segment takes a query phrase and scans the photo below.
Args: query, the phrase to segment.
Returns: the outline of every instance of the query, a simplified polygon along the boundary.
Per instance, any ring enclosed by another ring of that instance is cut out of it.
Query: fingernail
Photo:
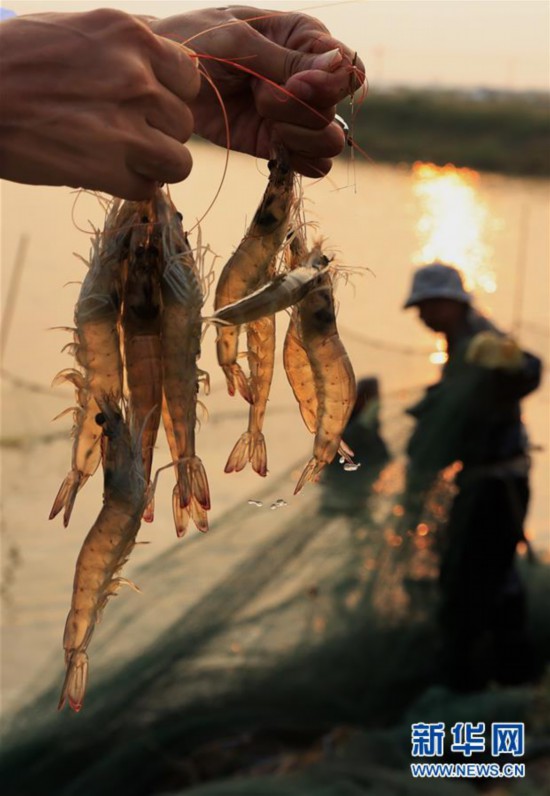
[[[341,51],[337,48],[318,55],[314,58],[311,67],[313,69],[317,69],[325,71],[333,71],[339,67],[342,62],[343,58]]]

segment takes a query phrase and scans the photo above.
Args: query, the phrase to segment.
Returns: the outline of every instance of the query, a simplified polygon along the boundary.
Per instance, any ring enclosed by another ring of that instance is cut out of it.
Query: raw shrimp
[[[297,305],[296,328],[299,334],[299,340],[307,356],[311,368],[317,401],[315,433],[313,456],[304,469],[295,489],[296,495],[307,481],[314,480],[326,464],[330,463],[342,445],[341,438],[353,407],[356,395],[355,377],[347,354],[337,332],[332,286],[331,273],[327,271],[319,277],[319,284]],[[313,258],[324,258],[318,245],[310,252]],[[303,416],[309,428],[311,423],[311,405]],[[303,361],[299,360],[298,367],[303,369]]]
[[[78,712],[82,706],[87,683],[88,661],[87,650],[95,627],[109,598],[124,584],[134,585],[117,575],[134,547],[142,516],[148,499],[147,482],[144,476],[139,435],[132,417],[128,425],[111,397],[99,401],[101,411],[95,416],[98,427],[102,432],[105,452],[104,465],[104,487],[103,506],[84,542],[77,560],[71,606],[66,622],[63,642],[67,669],[58,706],[62,710],[67,698],[72,709]]]
[[[198,529],[204,532],[208,529],[207,511],[210,507],[209,487],[204,467],[195,450],[196,409],[199,378],[206,375],[196,366],[200,353],[201,327],[201,314],[203,295],[199,274],[178,214],[168,197],[158,191],[155,198],[159,220],[163,229],[163,247],[164,253],[161,289],[163,307],[161,324],[163,385],[164,394],[163,419],[172,457],[176,463],[177,483],[173,492],[173,512],[178,536],[184,535],[191,517]]]
[[[223,268],[217,285],[214,305],[216,311],[239,300],[254,291],[266,281],[266,273],[285,238],[293,199],[294,174],[281,159],[269,162],[270,174],[268,185],[250,226],[239,246]],[[235,386],[247,401],[252,401],[249,383],[237,361],[239,326],[222,326],[218,329],[217,348],[218,361],[224,372],[229,394],[235,395]]]
[[[122,323],[125,366],[131,411],[138,427],[142,429],[142,450],[145,478],[149,482],[152,466],[153,452],[157,437],[161,414],[162,400],[161,325],[160,268],[162,242],[158,224],[153,223],[151,204],[146,202],[138,205],[139,221],[132,232],[126,278],[123,287],[123,300]],[[153,521],[154,509],[152,504],[147,507],[144,520]]]
[[[118,329],[121,294],[121,268],[127,254],[131,217],[131,208],[115,199],[108,214],[103,234],[93,239],[90,266],[82,285],[75,311],[74,354],[83,372],[72,369],[66,370],[57,375],[53,382],[70,381],[76,388],[77,406],[74,411],[72,465],[56,496],[50,515],[50,520],[64,508],[63,525],[68,526],[77,492],[95,472],[101,459],[100,439],[101,433],[94,419],[99,410],[97,398],[104,395],[110,396],[116,404],[120,400],[122,393],[122,365]]]
[[[318,276],[328,267],[328,261],[324,257],[326,264],[316,261],[311,264],[307,262],[291,271],[277,275],[271,280],[257,290],[242,299],[217,310],[207,321],[222,322],[234,325],[248,323],[288,308],[298,303],[317,284]]]

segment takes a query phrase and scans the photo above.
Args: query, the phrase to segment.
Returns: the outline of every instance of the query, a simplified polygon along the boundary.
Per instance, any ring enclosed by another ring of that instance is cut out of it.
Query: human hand
[[[503,336],[490,331],[483,331],[472,338],[465,355],[466,362],[491,369],[502,369],[512,371],[519,370],[523,362],[523,353],[514,340],[509,337]]]
[[[209,74],[221,96],[228,116],[231,148],[267,159],[272,156],[275,142],[286,146],[292,167],[304,175],[314,177],[326,174],[331,168],[332,160],[345,146],[345,135],[334,120],[335,104],[360,87],[364,81],[364,66],[351,50],[332,37],[321,22],[302,13],[283,13],[242,6],[191,12],[161,20],[150,20],[153,32],[184,43],[197,52],[202,66]],[[219,101],[207,80],[203,78],[199,95],[191,104],[195,120],[195,132],[221,146],[227,146],[225,123]],[[267,81],[239,68],[240,66],[264,77]]]
[[[64,185],[101,190],[123,198],[139,200],[151,195],[156,182],[178,182],[189,174],[192,163],[190,154],[182,142],[187,141],[193,130],[193,119],[189,104],[199,91],[200,77],[195,63],[180,46],[153,34],[146,23],[119,11],[103,9],[86,13],[28,15],[3,22],[0,26],[2,101],[0,108],[0,176],[13,181],[33,184]]]

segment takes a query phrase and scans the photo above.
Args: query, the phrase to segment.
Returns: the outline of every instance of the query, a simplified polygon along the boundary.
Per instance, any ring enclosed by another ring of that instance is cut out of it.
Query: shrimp
[[[249,294],[243,298],[216,311],[207,321],[225,323],[235,325],[245,324],[286,309],[298,303],[311,290],[316,286],[319,275],[328,267],[328,261],[324,257],[325,262],[316,260],[311,263],[307,262],[291,271],[279,274],[257,290]]]
[[[124,356],[131,411],[138,427],[142,428],[142,450],[145,478],[149,481],[152,467],[153,453],[160,423],[162,400],[161,325],[160,271],[161,239],[158,226],[150,221],[152,209],[149,203],[141,203],[139,207],[140,224],[135,226],[132,233],[126,279],[123,288],[123,300],[122,323],[124,347]],[[144,520],[149,522],[153,520],[154,508],[152,504],[147,507]]]
[[[241,242],[222,270],[217,286],[214,305],[216,311],[239,300],[265,283],[266,274],[286,235],[293,197],[294,172],[285,165],[282,158],[269,162],[270,174],[268,185],[250,226]],[[218,361],[225,375],[229,394],[235,395],[235,386],[248,402],[253,401],[248,380],[237,362],[239,326],[223,326],[218,329],[217,348]]]
[[[163,245],[164,253],[161,289],[163,308],[161,322],[163,389],[163,420],[168,441],[176,469],[177,481],[172,498],[173,512],[177,535],[184,536],[190,517],[198,529],[204,532],[208,530],[207,512],[210,508],[209,486],[203,464],[195,450],[195,435],[197,396],[200,378],[206,376],[196,365],[200,355],[201,317],[203,294],[198,271],[178,214],[167,196],[158,191],[155,200],[158,207],[158,217],[163,229]]]
[[[103,233],[93,240],[89,270],[83,282],[75,310],[74,351],[77,363],[83,370],[70,369],[62,371],[55,377],[54,384],[64,380],[72,383],[76,390],[77,406],[74,411],[72,464],[71,469],[62,484],[54,501],[49,517],[53,518],[64,508],[63,524],[68,525],[77,493],[96,470],[101,459],[100,430],[94,420],[99,410],[97,398],[104,395],[110,396],[116,404],[120,401],[122,393],[122,365],[118,329],[121,294],[121,266],[126,256],[129,235],[130,209],[115,199],[108,214]]]
[[[348,450],[343,444],[341,438],[354,404],[356,393],[355,377],[347,354],[337,332],[332,286],[331,272],[326,271],[319,278],[319,284],[297,305],[294,323],[286,354],[287,375],[292,368],[291,355],[298,351],[297,367],[293,377],[301,375],[302,379],[295,378],[291,384],[294,390],[304,401],[303,417],[309,429],[313,430],[313,409],[316,413],[314,449],[312,457],[304,469],[295,489],[295,495],[301,490],[306,482],[314,480],[326,464],[330,463],[339,449]],[[301,347],[309,362],[315,390],[316,402],[308,400],[311,394],[308,384],[296,387],[308,373]],[[310,258],[323,258],[320,247],[316,245],[310,253]]]
[[[298,307],[294,305],[283,347],[283,362],[286,375],[299,406],[300,412],[306,426],[310,433],[315,434],[317,427],[317,415],[318,405],[314,375],[307,353],[302,343],[299,330],[300,324]],[[290,243],[290,274],[300,269],[300,264],[308,258],[308,253],[305,241],[301,233],[297,231],[293,236]]]
[[[95,627],[109,598],[124,584],[133,585],[118,574],[135,545],[135,540],[148,499],[147,482],[144,476],[140,441],[133,418],[127,423],[112,398],[106,396],[103,400],[99,399],[100,411],[96,416],[96,423],[102,431],[105,453],[103,507],[83,543],[76,565],[71,606],[65,625],[63,644],[65,652],[66,672],[58,705],[60,711],[68,699],[71,708],[77,712],[81,709],[87,684],[88,664],[87,650]]]

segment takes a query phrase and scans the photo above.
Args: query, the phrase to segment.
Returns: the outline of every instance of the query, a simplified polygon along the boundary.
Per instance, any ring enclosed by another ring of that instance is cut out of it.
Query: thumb
[[[344,55],[341,49],[335,46],[331,49],[331,45],[335,44],[334,39],[329,39],[326,44],[327,50],[323,52],[309,53],[291,49],[275,43],[261,33],[250,26],[246,26],[242,32],[246,31],[239,49],[243,62],[249,64],[254,71],[274,82],[280,84],[284,84],[295,74],[306,71],[317,70],[330,73],[335,71],[344,63]]]
[[[335,71],[343,64],[343,56],[340,50],[336,48],[318,54],[305,53],[288,49],[264,40],[264,44],[268,43],[269,47],[264,47],[265,53],[258,53],[258,59],[256,63],[257,71],[279,84],[284,84],[293,76],[299,73],[313,70],[330,73]],[[267,56],[264,61],[263,55]],[[270,49],[270,54],[266,51]]]

